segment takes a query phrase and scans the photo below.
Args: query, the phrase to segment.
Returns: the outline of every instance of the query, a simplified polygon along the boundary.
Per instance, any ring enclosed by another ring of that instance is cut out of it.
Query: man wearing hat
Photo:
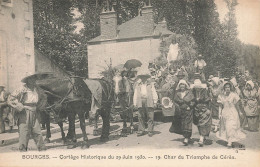
[[[195,69],[196,67],[196,72],[199,73],[200,73],[202,82],[206,81],[205,80],[204,68],[206,67],[206,62],[202,59],[202,55],[200,54],[199,53],[197,60],[195,60],[194,65]]]
[[[37,74],[33,74],[33,75],[28,76],[23,79],[22,82],[25,83],[23,87],[22,88],[15,91],[9,96],[8,100],[8,104],[13,107],[16,111],[17,116],[18,120],[19,136],[19,150],[22,151],[27,151],[28,147],[28,144],[30,137],[31,134],[36,144],[39,151],[44,150],[46,150],[45,143],[44,145],[40,124],[40,112],[45,109],[44,108],[47,100],[47,96],[44,93],[36,84]]]
[[[145,116],[147,116],[148,132],[149,137],[153,136],[153,132],[154,122],[153,124],[154,118],[154,106],[155,108],[158,100],[158,96],[153,83],[152,84],[151,79],[149,75],[139,75],[137,79],[136,85],[134,91],[133,101],[133,105],[137,108],[138,108],[138,122],[139,120],[137,136],[141,136],[145,134]]]

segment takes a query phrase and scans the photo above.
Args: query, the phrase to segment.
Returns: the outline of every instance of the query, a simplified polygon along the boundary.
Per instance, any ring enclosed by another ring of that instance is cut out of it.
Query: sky
[[[236,8],[236,16],[238,28],[238,37],[243,43],[248,44],[252,44],[260,46],[260,0],[238,0],[238,4]],[[215,0],[217,7],[218,13],[219,11],[220,20],[223,21],[225,15],[227,11],[228,11],[225,3],[224,0]]]

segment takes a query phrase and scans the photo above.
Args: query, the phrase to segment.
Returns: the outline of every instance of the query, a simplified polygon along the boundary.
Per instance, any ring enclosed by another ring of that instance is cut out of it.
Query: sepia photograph
[[[260,167],[260,114],[260,0],[0,0],[0,167],[37,166],[184,166],[213,166]]]

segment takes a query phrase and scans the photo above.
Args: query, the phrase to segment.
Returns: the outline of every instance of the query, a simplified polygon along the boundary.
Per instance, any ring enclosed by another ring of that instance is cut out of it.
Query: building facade
[[[150,4],[143,7],[141,13],[136,17],[120,25],[117,25],[117,20],[116,13],[113,9],[110,11],[103,11],[100,15],[100,19],[101,35],[93,39],[88,42],[88,66],[89,78],[99,78],[101,77],[100,73],[107,67],[111,59],[112,66],[116,66],[120,64],[124,64],[127,60],[132,59],[137,59],[141,61],[143,65],[140,70],[142,70],[148,67],[149,62],[153,60],[160,55],[159,47],[161,42],[160,37],[163,36],[168,36],[174,34],[167,29],[167,25],[165,21],[159,22],[157,25],[154,21],[153,16],[153,8]]]
[[[32,74],[36,72],[53,72],[55,76],[65,77],[69,75],[67,72],[60,67],[54,62],[45,55],[44,55],[34,48],[33,16],[33,7],[32,0],[0,0],[0,85],[4,85],[6,88],[6,90],[11,92],[23,84],[21,81],[21,79],[28,75]]]
[[[32,0],[0,0],[0,84],[4,85],[8,91],[12,91],[22,84],[21,79],[27,75],[35,72],[34,42],[33,25],[33,19]]]

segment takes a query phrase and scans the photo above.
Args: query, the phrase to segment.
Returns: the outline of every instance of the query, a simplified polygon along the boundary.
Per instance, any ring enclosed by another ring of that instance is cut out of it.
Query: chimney
[[[153,34],[154,26],[153,11],[153,7],[151,5],[150,0],[149,0],[148,5],[145,3],[144,2],[144,7],[142,9],[142,16],[140,17],[143,17],[143,20],[145,24],[143,24],[143,33],[146,34]]]
[[[167,23],[164,17],[163,20],[159,22],[158,23],[159,26],[160,24],[163,29],[167,29]]]
[[[107,11],[105,11],[103,7],[103,9],[101,14],[100,15],[100,20],[101,34],[101,38],[104,39],[113,39],[117,37],[117,18],[116,11],[115,13],[113,6],[111,10],[109,10],[109,7]]]

